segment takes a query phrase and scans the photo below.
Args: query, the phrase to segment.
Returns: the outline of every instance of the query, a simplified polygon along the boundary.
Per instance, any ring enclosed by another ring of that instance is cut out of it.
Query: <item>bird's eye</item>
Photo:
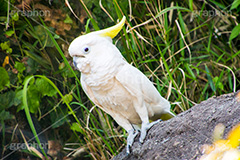
[[[90,52],[90,47],[86,46],[84,48],[83,46],[83,51],[86,55],[87,54]]]

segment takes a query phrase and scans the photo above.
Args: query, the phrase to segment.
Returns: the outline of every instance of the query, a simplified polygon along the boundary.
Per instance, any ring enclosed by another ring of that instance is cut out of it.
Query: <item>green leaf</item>
[[[90,24],[90,19],[88,19],[85,26],[85,32],[88,33],[90,32],[89,26]]]
[[[6,31],[5,34],[10,37],[14,34],[14,31],[12,30],[8,30],[10,31]]]
[[[240,5],[240,1],[239,0],[235,0],[232,4],[231,8],[229,9],[232,10],[236,8]]]
[[[0,91],[4,89],[4,87],[7,87],[5,86],[9,87],[10,83],[8,72],[4,69],[6,68],[0,67],[0,76],[1,74],[0,83]]]
[[[31,58],[28,58],[27,63],[27,65],[26,70],[29,75],[35,74],[40,67],[38,63]]]
[[[16,90],[15,99],[13,100],[18,101],[22,102],[23,98],[23,90],[18,90],[17,92]],[[19,111],[24,109],[24,107],[21,103],[19,106],[18,104],[17,111],[18,113]]]
[[[36,113],[38,110],[40,106],[41,100],[42,97],[47,96],[51,96],[49,97],[55,96],[57,92],[55,88],[51,85],[46,80],[42,78],[38,78],[35,80],[36,79],[32,76],[27,76],[24,81],[24,84],[28,82],[29,85],[27,89],[27,102],[29,109],[30,112],[32,113]],[[18,90],[17,94],[23,102],[23,98],[22,93],[23,95],[23,90],[19,91]],[[22,105],[20,106],[18,106],[18,111],[24,109],[24,106]],[[30,77],[30,81],[29,79]]]
[[[65,103],[69,103],[73,100],[73,96],[70,94],[66,94],[65,96],[64,94],[63,101]]]
[[[240,30],[240,24],[238,24],[238,25],[234,27],[232,31],[230,36],[229,41],[230,42],[235,38],[238,36],[239,36]]]
[[[58,69],[61,70],[65,67],[65,63],[63,62],[59,64]]]
[[[214,4],[224,10],[226,8],[227,8],[223,3],[212,0],[209,1],[213,3],[214,3]]]
[[[12,53],[12,49],[10,47],[10,42],[8,41],[1,43],[1,49],[5,51],[7,52],[5,53],[10,53],[8,54]]]
[[[19,16],[17,11],[12,17],[12,20],[17,21],[19,20]]]
[[[8,41],[1,43],[1,48],[2,50],[6,50],[10,48],[10,42]]]
[[[185,66],[187,70],[190,74],[192,79],[195,80],[196,80],[196,77],[194,73],[190,67],[192,65],[186,64]]]
[[[6,53],[11,54],[12,52],[12,48],[8,48],[6,51]]]
[[[78,123],[74,122],[76,123],[72,123],[72,126],[70,128],[74,131],[76,131],[82,133],[83,131]]]
[[[193,0],[189,0],[189,7],[192,12],[193,10]]]
[[[33,91],[29,92],[28,90],[28,94],[32,94],[31,95],[27,95],[27,99],[30,112],[33,113],[37,113],[39,106],[40,108],[40,103],[39,92]],[[22,101],[22,99],[23,95],[22,97],[23,90],[22,90],[16,94],[17,95],[21,95],[17,98],[16,96],[16,99],[19,99],[17,100]],[[22,102],[21,105],[18,105],[17,110],[18,113],[19,111],[24,109],[24,106]]]
[[[54,34],[53,38],[55,39],[59,39],[61,37],[59,35],[55,34]]]
[[[18,72],[23,73],[23,72],[26,68],[25,69],[24,63],[16,62],[14,66],[18,71]]]
[[[27,93],[27,98],[29,109],[29,110],[31,113],[35,113],[37,112],[39,107],[40,107],[40,95],[38,91],[36,90],[34,85],[33,85],[29,87]]]
[[[38,78],[35,83],[35,85],[40,93],[43,95],[41,96],[47,96],[51,97],[56,95],[57,93],[57,91],[45,80],[41,78]]]
[[[15,92],[11,90],[12,91],[9,91],[3,94],[0,94],[0,103],[1,101],[0,106],[0,111],[4,109],[6,109],[14,105],[18,105],[20,102],[20,100],[15,99]]]
[[[0,112],[0,121],[9,120],[7,119],[12,119],[13,117],[13,115],[12,115],[7,111],[4,110]]]
[[[70,18],[68,14],[66,16],[66,20],[65,18],[64,23],[67,23],[72,24],[73,22],[71,18]]]
[[[38,90],[36,85],[35,84],[31,84],[27,89],[27,102],[29,109],[29,110],[31,113],[35,113],[37,112],[39,107],[40,107],[41,98],[41,94]],[[24,94],[23,90],[20,90],[16,92],[16,99],[17,99],[21,100],[22,104],[18,106],[17,112],[18,111],[22,110],[24,109],[23,100],[23,92]],[[31,78],[31,76],[28,76],[28,77],[25,78],[24,83],[29,80],[29,77]],[[33,83],[34,82],[34,78],[32,78],[29,82],[29,83]]]
[[[214,85],[215,83],[216,85],[216,86],[222,90],[224,90],[224,86],[222,82],[219,81],[219,77],[217,76],[213,78]]]

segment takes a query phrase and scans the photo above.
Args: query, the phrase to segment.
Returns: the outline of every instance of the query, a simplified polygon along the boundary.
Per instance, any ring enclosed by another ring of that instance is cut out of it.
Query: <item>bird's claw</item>
[[[132,145],[136,136],[137,136],[138,132],[139,131],[133,129],[129,131],[128,130],[128,134],[129,134],[127,138],[127,146],[126,151],[128,155],[130,152],[130,148]]]
[[[140,143],[144,143],[143,142],[146,136],[148,129],[149,129],[154,125],[161,121],[161,119],[157,120],[153,122],[149,123],[144,123],[143,121],[141,128],[141,134],[139,140]]]
[[[146,136],[148,129],[149,129],[154,125],[161,121],[161,119],[157,120],[153,122],[149,123],[144,123],[143,121],[141,128],[141,134],[139,139],[140,143],[144,143],[143,142]],[[130,152],[130,148],[132,145],[136,136],[137,136],[138,132],[138,130],[130,129],[132,130],[128,131],[127,144],[126,150],[127,154],[127,156]]]

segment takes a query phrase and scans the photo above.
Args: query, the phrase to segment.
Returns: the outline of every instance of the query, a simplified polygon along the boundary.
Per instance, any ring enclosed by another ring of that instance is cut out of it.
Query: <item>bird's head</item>
[[[73,40],[70,45],[68,50],[70,55],[73,59],[74,66],[82,72],[85,73],[89,72],[94,64],[95,67],[100,67],[97,65],[101,65],[109,61],[114,57],[114,58],[118,57],[122,57],[121,53],[118,50],[115,45],[112,44],[112,38],[114,38],[120,31],[125,23],[126,18],[124,16],[121,21],[117,24],[111,27],[101,30],[92,32],[85,35],[82,35]]]

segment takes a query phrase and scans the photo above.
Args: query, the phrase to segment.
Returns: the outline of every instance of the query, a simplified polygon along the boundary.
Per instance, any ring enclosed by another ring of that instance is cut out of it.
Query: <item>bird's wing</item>
[[[161,96],[159,93],[147,77],[140,71],[136,68],[132,66],[129,64],[125,64],[116,76],[116,78],[123,87],[131,94],[133,101],[134,107],[136,111],[140,117],[142,121],[149,121],[148,117],[150,116],[150,117],[154,115],[154,110],[148,105],[146,104],[150,104],[157,105],[160,100],[161,102]]]
[[[137,98],[141,98],[142,96],[142,100],[146,101],[149,103],[158,103],[158,102],[161,97],[161,96],[157,90],[153,85],[151,81],[140,71],[136,68],[132,66],[129,64],[125,64],[121,70],[120,70],[116,76],[116,78],[128,91],[131,95],[137,97]]]

